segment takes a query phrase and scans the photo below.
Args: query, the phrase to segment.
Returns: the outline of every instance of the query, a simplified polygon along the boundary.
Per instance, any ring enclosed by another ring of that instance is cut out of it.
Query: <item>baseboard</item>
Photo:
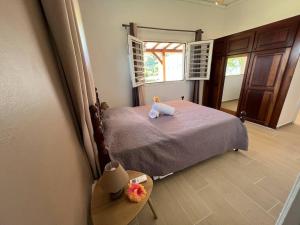
[[[277,220],[276,225],[299,225],[300,216],[299,212],[300,200],[300,176],[298,176],[295,183],[292,188],[287,199],[281,212]]]

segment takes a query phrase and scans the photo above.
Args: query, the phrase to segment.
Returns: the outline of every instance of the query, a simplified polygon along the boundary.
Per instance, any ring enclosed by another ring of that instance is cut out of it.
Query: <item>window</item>
[[[186,75],[186,79],[189,80],[209,80],[210,76],[211,64],[212,56],[213,44],[213,40],[208,40],[210,41],[200,41],[189,43],[187,45],[187,54]]]
[[[184,70],[186,80],[209,80],[211,65],[213,42],[212,40],[206,41],[199,41],[185,44],[183,43],[159,42],[144,42],[128,34],[128,50],[130,74],[133,87],[137,87],[146,83],[183,80],[184,78]]]
[[[237,57],[230,57],[227,59],[226,70],[225,76],[234,76],[243,75],[245,73],[245,69],[247,60],[247,56],[239,56]]]
[[[156,42],[144,42],[144,70],[145,82],[148,83],[183,80],[184,76],[184,54],[185,44],[181,43]]]
[[[143,42],[140,40],[132,36],[128,35],[129,59],[130,72],[131,76],[132,85],[133,87],[137,87],[144,84],[145,80],[144,75],[144,67]]]

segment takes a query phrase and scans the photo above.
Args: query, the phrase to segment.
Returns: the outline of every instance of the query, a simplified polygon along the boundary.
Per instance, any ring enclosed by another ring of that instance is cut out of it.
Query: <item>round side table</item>
[[[150,197],[152,190],[153,186],[153,182],[151,178],[147,174],[147,181],[141,184],[145,187],[147,192],[147,196],[139,203],[130,202],[125,193],[128,190],[126,185],[124,193],[122,197],[116,200],[111,200],[109,194],[104,192],[97,181],[92,198],[91,207],[91,214],[93,225],[126,225],[130,223],[138,214],[142,210],[146,203],[148,203],[153,213],[155,219],[158,217],[153,207]],[[130,179],[143,175],[143,173],[129,170],[128,173]]]

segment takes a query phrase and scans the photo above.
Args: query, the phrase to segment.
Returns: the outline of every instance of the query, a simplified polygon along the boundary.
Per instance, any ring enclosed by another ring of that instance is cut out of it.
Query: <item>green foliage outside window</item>
[[[235,57],[229,58],[227,59],[226,72],[226,76],[231,75],[240,75],[244,74],[245,67],[247,58],[247,56],[244,56],[240,57]]]
[[[160,62],[158,60],[154,55],[150,53],[151,54],[145,54],[144,57],[145,61],[144,62],[144,67],[145,81],[148,82],[152,82],[159,81],[159,66]]]

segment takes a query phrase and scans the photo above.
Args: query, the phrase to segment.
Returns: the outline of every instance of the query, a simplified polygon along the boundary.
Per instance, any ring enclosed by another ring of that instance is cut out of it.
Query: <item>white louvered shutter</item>
[[[210,41],[200,41],[189,43],[187,44],[186,51],[186,79],[189,80],[209,80],[210,76],[211,64],[212,56],[213,44],[213,40],[208,40]]]
[[[130,73],[132,82],[132,86],[135,87],[142,85],[145,83],[144,72],[144,49],[143,42],[140,40],[132,36],[128,35],[129,55],[129,59]]]

